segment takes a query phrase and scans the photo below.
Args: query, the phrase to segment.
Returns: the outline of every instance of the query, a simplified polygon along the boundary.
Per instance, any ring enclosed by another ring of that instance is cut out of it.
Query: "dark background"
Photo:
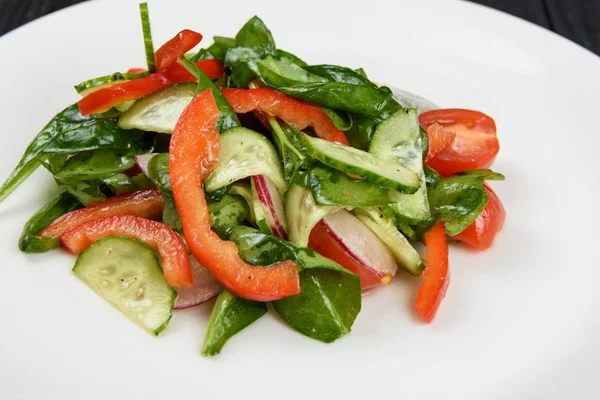
[[[471,1],[498,9],[530,21],[551,30],[576,42],[594,52],[600,55],[600,0],[473,0]],[[84,0],[0,0],[0,36],[5,33],[39,17],[68,6],[82,2]]]

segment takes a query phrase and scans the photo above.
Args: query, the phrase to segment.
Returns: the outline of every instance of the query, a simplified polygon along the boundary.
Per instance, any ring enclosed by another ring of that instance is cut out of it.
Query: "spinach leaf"
[[[208,202],[208,208],[211,219],[211,226],[216,233],[223,239],[227,239],[233,229],[237,226],[242,225],[244,221],[248,218],[249,212],[249,205],[240,196],[232,195],[226,195],[218,202]]]
[[[428,166],[424,164],[424,171],[426,182],[427,185],[430,186],[438,182],[442,179],[440,175],[434,170]]]
[[[229,239],[235,242],[242,259],[251,264],[269,265],[287,259],[295,260],[300,269],[301,294],[273,302],[273,306],[283,320],[300,333],[324,342],[331,342],[349,332],[361,306],[361,291],[359,278],[332,261],[307,248],[300,248],[275,237],[248,227],[238,226],[232,230]]]
[[[264,83],[274,87],[297,84],[298,83],[326,83],[326,79],[311,73],[294,62],[294,60],[286,57],[277,58],[268,56],[263,59],[249,60],[247,64],[250,70]]]
[[[55,175],[55,178],[64,181],[100,179],[111,174],[125,171],[135,165],[135,160],[125,152],[106,149],[99,149],[99,150],[84,152],[71,156]]]
[[[26,150],[17,166],[4,183],[0,189],[0,202],[16,189],[39,165],[54,155],[74,154],[85,151],[101,149],[128,150],[136,147],[140,140],[143,140],[144,133],[140,131],[124,131],[118,128],[116,119],[111,113],[82,117],[76,104],[68,107],[55,116],[32,141]]]
[[[328,81],[346,83],[353,85],[362,85],[377,89],[380,89],[363,74],[349,68],[335,65],[315,65],[304,67],[304,69],[314,74],[327,79]]]
[[[499,181],[505,180],[505,176],[502,174],[493,171],[489,169],[479,169],[475,170],[468,170],[456,173],[456,176],[465,176],[480,177],[486,180],[501,180]]]
[[[272,138],[276,148],[283,163],[284,171],[284,179],[288,185],[292,183],[295,175],[301,164],[307,157],[299,150],[300,145],[296,139],[298,134],[300,136],[300,131],[284,123],[281,123],[273,118],[269,118],[269,122],[271,126],[272,134]]]
[[[419,231],[422,233],[439,221],[444,221],[447,234],[451,236],[461,232],[477,218],[488,202],[488,196],[484,188],[485,179],[504,180],[504,175],[488,170],[474,170],[455,175],[451,177],[442,179],[430,185],[428,189],[432,218],[425,224],[419,227]]]
[[[330,82],[322,83],[317,82],[313,83],[301,83],[282,86],[275,86],[274,88],[288,95],[319,106],[332,108],[338,110],[344,110],[353,113],[374,117],[378,116],[383,110],[392,97],[391,94],[373,87],[364,85],[355,85],[337,82]],[[268,81],[263,83],[272,86]]]
[[[84,181],[62,181],[56,180],[57,184],[79,201],[79,202],[85,206],[93,204],[106,199],[107,198],[106,194],[102,190],[102,184],[100,180]]]
[[[368,152],[369,145],[379,123],[382,122],[398,111],[402,109],[401,105],[392,98],[385,106],[383,110],[376,116],[356,115],[352,115],[353,123],[350,129],[346,133],[347,138],[351,146]]]
[[[220,116],[217,122],[217,129],[221,132],[234,127],[240,126],[240,123],[236,115],[231,108],[229,104],[221,92],[213,82],[208,77],[205,73],[192,62],[184,57],[180,57],[179,62],[182,66],[188,70],[192,75],[198,79],[197,93],[203,90],[211,89],[218,108],[220,112]]]
[[[56,219],[67,213],[80,207],[81,205],[76,199],[67,192],[63,192],[38,211],[28,220],[23,229],[19,242],[19,249],[24,252],[33,253],[45,252],[51,250],[60,246],[60,242],[59,238],[42,237],[35,235]]]
[[[154,183],[159,190],[164,194],[169,197],[173,197],[170,177],[169,170],[169,153],[161,153],[156,155],[151,158],[148,164],[148,174],[150,178]]]
[[[425,160],[427,156],[429,148],[429,139],[426,131],[423,127],[419,125],[420,135],[421,139],[422,155],[422,159]]]
[[[232,337],[253,323],[267,313],[267,308],[265,303],[250,301],[236,296],[224,289],[218,297],[214,306],[209,322],[207,331],[201,353],[205,356],[211,356],[219,354],[226,342]]]
[[[183,233],[183,228],[180,216],[173,198],[166,196],[163,208],[162,222],[178,233]]]
[[[348,112],[335,110],[325,107],[320,108],[330,117],[336,128],[342,131],[348,131],[352,127],[353,121],[351,116]]]
[[[247,64],[248,60],[260,59],[268,55],[276,55],[276,49],[275,43],[271,33],[260,18],[254,16],[242,27],[235,37],[235,46],[229,49],[225,57],[225,66],[231,69],[231,81],[238,87],[246,87],[254,75]]]
[[[130,178],[126,175],[122,173],[115,173],[105,177],[101,179],[101,182],[109,188],[111,192],[117,195],[137,190],[139,188],[135,182]]]
[[[357,206],[376,206],[394,203],[398,200],[394,196],[396,192],[387,188],[380,187],[366,180],[359,180],[350,178],[346,174],[316,162],[305,169],[299,170],[296,176],[295,183],[311,191],[315,202],[318,205]]]
[[[300,273],[300,283],[302,292],[298,295],[285,298],[272,303],[274,308],[281,318],[297,331],[309,337],[326,343],[330,343],[343,336],[350,333],[352,325],[360,309],[361,304],[360,299],[360,283],[356,277],[340,270],[318,268],[305,270]]]
[[[289,52],[285,51],[281,49],[277,49],[276,52],[276,56],[280,58],[286,58],[290,60],[295,64],[301,67],[303,67],[307,65],[307,63],[295,55]]]
[[[226,186],[225,186],[216,190],[212,192],[205,192],[205,197],[207,201],[212,201],[216,202],[221,201],[224,197],[224,196],[228,194],[232,186],[231,184]]]

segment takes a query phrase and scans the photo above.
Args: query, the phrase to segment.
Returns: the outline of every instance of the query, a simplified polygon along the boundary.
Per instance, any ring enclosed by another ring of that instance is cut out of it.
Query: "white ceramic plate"
[[[266,21],[280,47],[295,52],[308,61],[364,67],[372,78],[421,95],[441,105],[480,109],[496,118],[502,148],[494,168],[507,175],[507,180],[493,185],[507,208],[507,224],[492,250],[481,254],[454,247],[451,252],[452,283],[434,324],[424,325],[412,313],[415,284],[400,279],[366,297],[352,333],[330,346],[300,336],[270,314],[229,342],[220,357],[204,359],[199,354],[211,306],[177,312],[168,330],[159,338],[151,337],[91,292],[69,273],[75,258],[60,252],[38,255],[20,254],[16,245],[23,222],[56,191],[49,175],[41,169],[0,206],[1,321],[0,326],[0,399],[301,398],[477,398],[598,398],[598,388],[594,381],[600,356],[600,267],[597,256],[599,183],[595,159],[600,145],[597,124],[600,59],[572,43],[528,23],[482,7],[455,1],[372,1],[334,6],[323,1],[284,2],[255,0],[226,2],[152,2],[150,6],[155,42],[160,44],[182,28],[193,28],[206,35],[233,35],[248,18],[256,13]],[[55,113],[78,98],[71,86],[84,79],[145,64],[136,3],[99,1],[80,5],[44,18],[0,38],[0,173],[2,180],[15,165],[28,142]]]

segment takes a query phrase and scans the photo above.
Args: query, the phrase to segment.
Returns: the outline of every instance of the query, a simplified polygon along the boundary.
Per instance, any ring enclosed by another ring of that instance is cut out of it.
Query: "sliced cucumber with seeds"
[[[423,169],[422,147],[418,117],[415,109],[400,110],[378,125],[374,134],[368,151],[384,162],[393,162],[400,163],[418,175],[420,182],[419,190],[412,194],[402,194],[398,196],[398,202],[389,206],[396,216],[410,224],[417,224],[427,220],[430,214],[425,177]]]
[[[207,192],[211,192],[245,178],[257,175],[263,175],[271,179],[281,193],[285,193],[287,186],[283,177],[282,164],[275,149],[268,139],[256,132],[242,127],[236,127],[221,133],[221,145],[218,157],[219,164],[206,181],[204,187]]]
[[[419,276],[425,267],[425,265],[419,254],[409,242],[388,219],[375,208],[369,207],[359,208],[352,210],[356,217],[374,233],[383,242],[384,242],[398,263],[400,267],[415,276]]]
[[[119,117],[118,126],[123,129],[137,129],[148,131],[171,134],[177,121],[184,110],[194,97],[197,85],[193,83],[182,83],[161,90],[145,97],[139,100],[124,113]]]
[[[420,185],[419,175],[399,163],[386,160],[380,160],[374,155],[358,149],[351,147],[302,134],[300,137],[304,148],[310,156],[335,169],[364,178],[372,182],[382,186],[391,188],[403,193],[413,193],[417,191]]]
[[[176,293],[167,283],[155,252],[143,243],[126,237],[114,236],[109,236],[96,242],[78,256],[77,261],[72,272],[93,291],[111,304],[131,320],[155,335],[161,333],[166,327],[171,319]]]

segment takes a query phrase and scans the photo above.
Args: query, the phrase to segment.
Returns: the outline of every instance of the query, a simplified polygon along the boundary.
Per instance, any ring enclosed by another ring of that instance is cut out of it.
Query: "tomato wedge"
[[[181,31],[175,36],[164,44],[155,52],[155,56],[157,72],[163,72],[177,62],[178,57],[184,54],[196,46],[201,41],[203,36],[199,33],[191,30],[186,29]]]
[[[448,247],[446,235],[443,223],[440,222],[424,235],[424,242],[426,246],[425,263],[427,267],[423,273],[423,281],[417,293],[416,306],[417,311],[422,318],[427,322],[431,322],[435,316],[441,302],[445,296],[450,280],[450,274],[448,262]]]
[[[165,197],[158,189],[152,188],[124,194],[104,200],[84,208],[72,211],[58,218],[40,232],[39,231],[38,236],[49,237],[58,237],[63,233],[72,228],[88,221],[119,215],[132,215],[152,219],[158,218],[162,215]]]
[[[174,198],[181,217],[184,232],[189,248],[197,260],[211,271],[224,287],[240,297],[258,301],[272,301],[300,293],[299,278],[295,263],[286,261],[268,268],[247,264],[240,258],[237,248],[233,242],[223,241],[212,231],[206,200],[201,185],[218,164],[218,154],[220,146],[220,137],[215,125],[220,115],[211,88],[196,96],[181,115],[172,133],[169,156],[169,167]]]
[[[497,234],[503,227],[506,217],[506,212],[502,203],[494,191],[493,191],[487,184],[483,186],[488,196],[488,203],[476,220],[463,231],[451,238],[458,240],[478,249],[483,251],[489,249],[492,245]]]
[[[158,252],[166,280],[171,286],[188,288],[193,286],[193,279],[189,257],[182,239],[170,228],[162,223],[131,215],[119,215],[85,222],[72,228],[64,233],[60,237],[62,243],[72,254],[78,254],[95,242],[105,237],[115,235],[129,237],[142,242]]]
[[[78,102],[79,110],[82,115],[96,114],[108,111],[113,107],[126,101],[137,100],[137,99],[162,89],[178,83],[197,81],[186,69],[177,63],[173,65],[166,71],[149,75],[145,77],[113,84],[104,88],[94,91],[86,96]],[[195,63],[199,68],[203,70],[210,79],[216,79],[223,75],[224,71],[222,62],[215,59],[199,61]]]
[[[456,135],[455,133],[444,128],[437,123],[434,123],[427,128],[427,132],[429,144],[428,153],[424,162],[427,163],[432,159],[436,157],[449,147],[455,139]]]
[[[461,171],[486,168],[490,167],[494,161],[499,150],[499,142],[496,135],[496,125],[494,120],[486,114],[477,111],[462,109],[441,109],[425,112],[419,115],[419,121],[422,127],[427,130],[435,123],[439,124],[443,128],[456,134],[455,138],[451,145],[436,157],[428,161],[428,165],[434,169],[443,176],[449,176]]]
[[[309,238],[309,242],[308,246],[323,256],[333,260],[359,277],[362,289],[368,289],[384,283],[388,283],[391,279],[391,275],[382,276],[378,274],[372,269],[368,268],[361,263],[349,254],[331,234],[323,222],[321,220],[312,230]]]
[[[232,108],[237,113],[245,113],[258,110],[262,111],[271,116],[280,118],[289,124],[301,130],[309,126],[313,128],[318,136],[323,139],[348,145],[344,132],[337,129],[327,114],[318,107],[298,100],[272,89],[265,88],[247,89],[238,89],[229,88],[221,90]]]

